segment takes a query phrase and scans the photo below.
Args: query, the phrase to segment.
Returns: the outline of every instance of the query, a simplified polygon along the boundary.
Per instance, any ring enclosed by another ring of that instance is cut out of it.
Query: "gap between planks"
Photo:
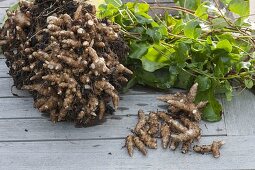
[[[69,141],[30,142],[22,142],[18,143],[14,142],[6,143],[0,143],[0,151],[1,157],[0,161],[1,169],[35,169],[39,170],[44,169],[86,169],[253,169],[255,166],[255,159],[254,155],[255,149],[254,144],[255,136],[246,136],[240,137],[228,136],[226,137],[202,137],[199,144],[208,144],[215,140],[223,140],[227,143],[221,148],[221,157],[217,159],[213,158],[212,155],[203,155],[192,152],[183,155],[179,150],[174,151],[165,150],[160,147],[161,141],[158,141],[159,147],[157,150],[149,150],[147,157],[144,156],[136,150],[135,150],[133,158],[129,157],[126,150],[121,148],[124,146],[124,139],[108,140]]]
[[[46,140],[66,140],[81,139],[85,140],[89,139],[114,138],[123,138],[127,136],[130,132],[131,128],[133,128],[137,122],[137,116],[119,116],[113,115],[115,116],[108,116],[105,122],[102,124],[90,127],[82,128],[75,128],[75,127],[73,122],[59,122],[54,124],[46,118],[44,119],[6,119],[0,120],[0,141],[9,141]],[[222,136],[226,135],[224,123],[222,121],[215,123],[207,123],[201,122],[202,135],[207,136]]]

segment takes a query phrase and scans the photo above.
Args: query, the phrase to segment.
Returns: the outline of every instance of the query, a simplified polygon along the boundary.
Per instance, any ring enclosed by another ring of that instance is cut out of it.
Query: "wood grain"
[[[255,115],[254,117],[255,111],[255,97],[253,93],[247,90],[244,90],[243,92],[239,94],[239,92],[234,92],[235,96],[231,102],[227,102],[226,100],[223,100],[225,121],[228,135],[255,135]]]
[[[5,15],[6,11],[8,8],[6,8],[0,7],[0,23],[2,23],[3,19]],[[1,3],[0,1],[0,6],[1,6],[2,1]],[[1,55],[0,57],[1,59]]]
[[[255,165],[255,159],[254,155],[255,149],[254,144],[255,138],[254,136],[234,137],[205,137],[201,139],[201,144],[208,144],[215,140],[223,140],[227,143],[221,148],[221,157],[217,159],[213,158],[212,155],[203,155],[192,152],[185,154],[180,153],[178,149],[175,151],[164,150],[160,147],[156,150],[148,150],[148,156],[144,156],[136,150],[132,158],[128,156],[125,149],[121,149],[124,144],[124,139],[108,140],[97,140],[75,141],[62,141],[40,142],[16,142],[0,143],[0,153],[1,157],[0,161],[1,169],[8,170],[18,169],[41,170],[49,169],[60,170],[65,169],[72,170],[95,169],[178,169],[254,169]]]
[[[0,59],[0,78],[5,77],[10,77],[8,73],[8,69],[5,63],[5,60],[4,59]]]
[[[19,1],[17,0],[1,0],[0,3],[0,7],[1,7],[4,8],[2,7],[8,8],[15,3]]]

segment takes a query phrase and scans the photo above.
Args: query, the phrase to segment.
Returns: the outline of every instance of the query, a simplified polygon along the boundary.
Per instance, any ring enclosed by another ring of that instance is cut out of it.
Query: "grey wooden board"
[[[0,4],[0,22],[1,24],[6,13],[6,10],[9,8],[2,8],[1,5],[1,1]]]
[[[224,107],[225,117],[225,121],[227,129],[227,134],[230,135],[255,135],[255,97],[253,93],[247,90],[244,90],[243,92],[239,94],[239,92],[235,92],[235,96],[231,102],[223,101]]]
[[[0,0],[0,7],[4,7],[8,8],[9,7],[15,3],[19,1],[17,0]]]
[[[0,86],[1,88],[0,93],[0,97],[16,97],[12,94],[15,94],[19,96],[27,97],[31,95],[27,92],[25,91],[17,90],[14,86],[12,89],[13,84],[13,80],[10,78],[0,78]]]
[[[132,116],[128,115],[131,112],[127,111],[123,112],[117,111],[113,116],[107,116],[106,122],[100,125],[94,127],[82,128],[75,128],[74,123],[72,122],[60,122],[53,124],[49,119],[42,116],[36,109],[32,108],[32,103],[28,100],[20,99],[21,104],[19,101],[16,105],[17,100],[12,100],[14,106],[10,107],[11,103],[6,109],[2,107],[4,107],[6,103],[1,103],[0,108],[0,116],[1,114],[0,123],[0,141],[33,140],[45,140],[43,139],[52,140],[78,139],[113,138],[119,138],[123,137],[129,133],[131,127],[132,129],[137,122],[137,109],[133,109],[129,110],[134,114]],[[209,123],[201,122],[202,134],[206,136],[217,135],[226,135],[226,131],[224,121],[221,121],[216,123]],[[11,118],[8,114],[14,115],[14,111],[17,114]],[[25,128],[29,130],[29,132],[24,132]],[[9,107],[11,111],[6,111]],[[28,106],[30,102],[31,106]]]
[[[0,119],[0,142],[13,141],[25,141],[48,140],[65,140],[80,139],[84,140],[93,139],[101,139],[122,138],[126,137],[130,133],[130,129],[136,125],[137,121],[137,116],[113,116],[108,116],[107,120],[103,124],[91,127],[83,128],[75,128],[74,123],[72,122],[59,122],[54,124],[46,118],[44,119]],[[202,123],[201,127],[203,136],[223,136],[227,134],[224,128],[224,124],[219,122],[220,123],[208,123],[206,127]],[[25,131],[27,128],[28,132]],[[221,129],[220,131],[217,129]]]
[[[174,151],[164,150],[160,147],[156,150],[149,150],[147,157],[144,156],[136,150],[132,158],[128,156],[125,149],[121,149],[124,144],[124,139],[110,140],[97,140],[75,141],[62,141],[40,142],[20,142],[0,143],[0,153],[1,157],[0,162],[1,169],[11,170],[15,169],[44,170],[58,170],[67,169],[71,170],[86,169],[255,169],[255,159],[254,155],[255,149],[254,144],[255,138],[254,136],[232,137],[226,136],[228,137],[205,137],[201,139],[201,144],[208,144],[215,140],[223,140],[227,143],[221,148],[221,157],[217,159],[213,158],[212,155],[202,155],[192,152],[184,155],[178,150]]]
[[[8,73],[8,69],[5,63],[5,60],[4,59],[0,59],[0,78],[3,77],[10,77]]]

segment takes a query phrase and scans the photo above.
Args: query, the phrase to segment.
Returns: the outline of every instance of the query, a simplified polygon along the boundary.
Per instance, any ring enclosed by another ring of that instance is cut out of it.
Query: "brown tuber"
[[[223,141],[212,141],[214,142],[210,145],[200,145],[202,146],[195,145],[193,148],[194,151],[198,153],[201,153],[202,154],[211,152],[215,158],[216,158],[220,157],[220,153],[219,149],[226,143]]]
[[[208,101],[202,101],[197,104],[194,103],[197,93],[198,83],[195,83],[191,88],[188,94],[181,93],[177,92],[176,94],[171,94],[159,97],[157,98],[160,100],[166,102],[170,105],[169,107],[170,111],[174,113],[182,111],[186,113],[196,121],[200,121],[201,119],[201,109],[202,109],[206,106],[207,102]]]
[[[159,128],[160,122],[159,122],[157,114],[155,112],[151,112],[149,115],[148,122],[149,130],[148,128],[148,133],[149,135],[153,135],[153,136],[157,135],[157,134],[159,130]]]
[[[124,145],[126,145],[129,156],[132,157],[133,156],[134,144],[134,136],[130,135],[129,134],[126,138],[126,144]]]
[[[138,118],[139,118],[134,130],[134,131],[136,134],[140,134],[141,131],[139,130],[142,130],[144,127],[147,121],[147,117],[146,117],[144,112],[142,111],[144,110],[139,110],[138,113]]]
[[[170,128],[168,124],[167,123],[163,123],[161,126],[161,131],[162,145],[165,150],[168,146],[170,139]]]
[[[122,38],[119,27],[108,21],[101,21],[96,18],[95,6],[90,5],[85,2],[72,0],[68,1],[62,0],[36,0],[32,2],[23,0],[19,2],[20,8],[13,12],[9,11],[7,19],[0,31],[0,44],[7,60],[7,65],[10,69],[9,73],[13,78],[15,86],[19,89],[27,90],[32,93],[35,101],[34,106],[43,112],[50,114],[52,121],[61,121],[69,119],[74,120],[78,123],[83,125],[92,124],[103,119],[108,107],[110,97],[116,110],[119,103],[118,89],[127,81],[128,76],[133,73],[118,61],[127,54],[127,47]]]

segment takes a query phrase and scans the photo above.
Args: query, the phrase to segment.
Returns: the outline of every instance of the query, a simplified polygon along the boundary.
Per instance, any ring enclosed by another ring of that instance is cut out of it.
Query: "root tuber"
[[[145,145],[152,149],[156,149],[157,147],[157,142],[156,138],[152,138],[148,133],[141,129],[139,131],[139,136],[141,140],[142,141],[143,141]]]
[[[201,109],[205,107],[207,103],[207,101],[201,101],[200,103],[196,104],[194,103],[195,99],[197,93],[198,83],[195,83],[191,88],[187,95],[182,93],[171,94],[164,96],[158,97],[159,100],[166,102],[170,105],[169,107],[171,112],[175,113],[176,112],[182,111],[186,113],[196,121],[200,121],[201,119]]]
[[[150,135],[154,136],[155,134],[156,136],[159,130],[159,123],[160,125],[157,114],[153,112],[152,112],[149,114],[148,123],[149,128],[147,133]]]
[[[146,156],[147,154],[147,150],[144,144],[140,139],[139,137],[134,137],[134,139],[133,140],[135,145],[142,154]]]
[[[167,123],[163,123],[161,126],[161,131],[162,145],[165,150],[168,146],[170,139],[170,128],[168,124]]]
[[[132,157],[133,156],[134,144],[134,136],[130,135],[129,134],[126,138],[126,144],[124,145],[126,145],[129,156]]]
[[[139,130],[143,130],[142,129],[145,125],[147,121],[147,117],[146,117],[144,112],[142,111],[144,110],[139,110],[138,113],[138,121],[134,130],[134,131],[136,134],[140,134],[141,131]]]
[[[204,145],[200,146],[196,145],[193,147],[193,150],[198,153],[201,153],[202,154],[211,152],[215,158],[216,158],[220,157],[220,153],[219,149],[226,143],[223,141],[212,141],[214,142],[210,145]]]
[[[24,0],[19,2],[20,8],[13,12],[8,11],[8,17],[0,32],[0,44],[5,55],[10,69],[9,73],[13,78],[15,86],[19,89],[27,90],[32,93],[35,102],[34,106],[43,112],[49,113],[53,121],[61,121],[69,119],[73,120],[84,125],[94,122],[102,120],[105,114],[110,97],[116,110],[119,103],[118,89],[128,81],[128,75],[133,73],[118,61],[127,55],[128,49],[122,38],[119,27],[111,22],[98,20],[96,16],[95,6],[89,5],[86,1],[44,0],[36,0],[32,2]],[[118,50],[113,46],[119,46]]]

